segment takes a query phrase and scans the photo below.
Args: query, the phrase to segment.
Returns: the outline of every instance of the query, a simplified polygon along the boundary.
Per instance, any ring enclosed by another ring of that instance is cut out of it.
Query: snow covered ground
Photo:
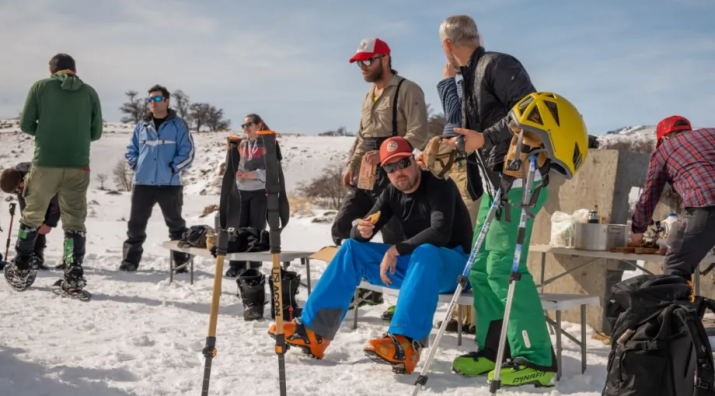
[[[61,299],[50,292],[50,286],[62,273],[57,271],[40,272],[34,286],[21,294],[13,291],[2,281],[0,286],[0,375],[0,395],[29,396],[51,395],[60,396],[198,395],[201,388],[204,359],[201,353],[207,332],[214,273],[214,260],[196,258],[195,285],[189,285],[188,274],[178,274],[171,285],[168,281],[168,254],[159,244],[169,236],[158,206],[150,220],[144,258],[137,273],[118,272],[131,197],[127,191],[114,196],[99,190],[99,182],[93,179],[87,199],[91,204],[86,262],[87,289],[95,296],[89,303]],[[359,327],[353,332],[351,312],[323,361],[308,359],[295,349],[288,352],[286,363],[288,395],[407,395],[417,375],[395,376],[388,366],[376,365],[361,353],[366,340],[379,336],[387,329],[379,314],[395,300],[387,296],[385,305],[361,309]],[[244,322],[235,280],[224,279],[217,333],[218,356],[213,363],[210,395],[278,395],[278,370],[273,340],[266,333],[271,321]],[[545,390],[528,387],[500,391],[502,395],[544,394],[582,396],[599,395],[605,381],[605,369],[609,347],[589,338],[593,332],[588,328],[588,372],[580,374],[579,347],[563,337],[563,377],[557,387]],[[213,189],[219,163],[223,161],[224,134],[194,134],[198,151],[195,165],[187,175],[184,212],[188,225],[212,224],[213,216],[199,217],[205,206],[219,203]],[[281,138],[290,189],[316,176],[328,161],[343,161],[353,138],[286,136]],[[420,395],[489,395],[486,378],[470,379],[450,373],[451,359],[474,348],[473,337],[466,335],[462,347],[456,347],[456,334],[444,337],[431,370],[428,387]],[[312,223],[312,217],[293,219],[283,233],[283,249],[314,251],[331,244],[329,225]],[[92,172],[110,174],[116,162],[122,158],[131,128],[114,127],[92,146]],[[0,132],[0,168],[32,157],[32,140],[9,127]],[[60,263],[62,230],[54,230],[48,237],[47,265]],[[319,278],[326,264],[314,261],[311,266],[313,283]],[[0,224],[7,233],[7,204],[0,205]],[[440,305],[434,321],[442,320],[447,306]],[[301,305],[307,299],[307,291],[302,287],[298,298]],[[578,334],[579,326],[566,323],[565,330]],[[18,224],[16,215],[11,238],[14,244]],[[291,266],[305,276],[305,269],[296,262]],[[268,274],[268,262],[262,270]]]

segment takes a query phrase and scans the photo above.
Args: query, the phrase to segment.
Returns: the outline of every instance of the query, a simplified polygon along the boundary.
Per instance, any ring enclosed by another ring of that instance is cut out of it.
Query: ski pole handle
[[[9,204],[9,212],[11,216],[14,216],[15,214],[16,202],[15,204],[14,202]]]

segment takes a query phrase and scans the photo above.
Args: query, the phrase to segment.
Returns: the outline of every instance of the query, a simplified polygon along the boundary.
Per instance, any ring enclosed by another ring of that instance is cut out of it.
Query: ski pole
[[[500,378],[502,362],[505,348],[507,331],[509,322],[516,282],[521,279],[521,273],[519,273],[519,267],[524,240],[526,232],[526,224],[528,219],[527,210],[527,206],[530,202],[533,191],[533,185],[537,165],[536,160],[536,155],[529,156],[530,164],[527,180],[523,188],[522,208],[519,226],[517,233],[517,239],[511,273],[509,280],[509,286],[505,308],[505,312],[501,330],[494,377],[490,385],[490,393],[494,396],[501,385]]]
[[[229,136],[227,145],[226,166],[222,180],[219,210],[218,234],[216,245],[216,264],[209,324],[209,328],[205,346],[202,351],[205,359],[204,373],[202,387],[202,396],[208,396],[212,363],[213,358],[217,356],[216,343],[216,332],[222,284],[223,267],[228,245],[229,233],[233,231],[233,228],[229,228],[227,220],[230,214],[231,192],[236,188],[235,181],[235,166],[237,162],[234,157],[238,154],[238,141]]]
[[[8,261],[8,256],[9,248],[11,240],[11,235],[12,227],[14,219],[16,204],[15,202],[9,204],[9,212],[11,216],[6,245],[6,249],[4,259],[6,261]]]
[[[416,396],[421,388],[426,385],[428,378],[427,374],[437,350],[437,348],[446,329],[449,320],[460,296],[468,281],[468,277],[474,261],[487,234],[492,221],[499,207],[501,199],[501,187],[497,192],[493,202],[488,213],[485,221],[482,225],[480,232],[470,254],[462,274],[457,278],[458,285],[455,291],[444,320],[443,320],[427,359],[420,373],[413,386],[411,396]]]
[[[264,157],[266,173],[267,215],[267,221],[270,228],[269,234],[270,248],[272,259],[273,298],[274,304],[273,308],[276,324],[275,341],[276,339],[275,351],[278,356],[280,396],[286,396],[286,384],[285,355],[287,349],[284,333],[281,268],[280,264],[281,242],[280,235],[282,230],[280,214],[280,205],[279,194],[284,193],[281,183],[281,173],[274,131],[259,131],[258,134],[263,141],[265,153]]]

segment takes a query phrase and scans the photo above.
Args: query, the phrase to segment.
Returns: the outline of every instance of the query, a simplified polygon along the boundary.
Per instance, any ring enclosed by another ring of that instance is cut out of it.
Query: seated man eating
[[[380,148],[380,164],[388,175],[390,183],[368,214],[367,219],[359,221],[352,229],[351,238],[344,242],[326,269],[306,303],[301,317],[285,324],[284,329],[287,344],[299,347],[307,354],[320,359],[335,336],[345,316],[356,289],[363,279],[371,284],[400,290],[395,312],[387,334],[382,338],[370,340],[364,351],[373,361],[391,365],[396,373],[412,373],[418,363],[421,350],[429,335],[438,301],[438,294],[452,292],[456,289],[458,277],[464,269],[470,248],[473,232],[469,213],[454,182],[449,179],[438,179],[428,171],[421,171],[413,157],[411,145],[402,137],[393,137],[384,141]],[[394,216],[400,220],[406,239],[394,245],[368,242]],[[269,334],[275,336],[275,323],[269,330]]]

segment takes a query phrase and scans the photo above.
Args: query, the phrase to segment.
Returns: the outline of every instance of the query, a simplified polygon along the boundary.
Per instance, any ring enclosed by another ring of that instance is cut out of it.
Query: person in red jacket
[[[689,120],[680,116],[671,116],[661,121],[657,127],[657,141],[656,148],[652,153],[645,184],[632,218],[631,237],[632,242],[638,244],[642,241],[644,232],[652,222],[652,216],[666,183],[670,184],[683,200],[682,230],[675,237],[676,242],[668,250],[665,260],[664,273],[680,276],[692,282],[692,275],[701,261],[715,245],[715,175],[715,128],[707,128],[692,130]]]

